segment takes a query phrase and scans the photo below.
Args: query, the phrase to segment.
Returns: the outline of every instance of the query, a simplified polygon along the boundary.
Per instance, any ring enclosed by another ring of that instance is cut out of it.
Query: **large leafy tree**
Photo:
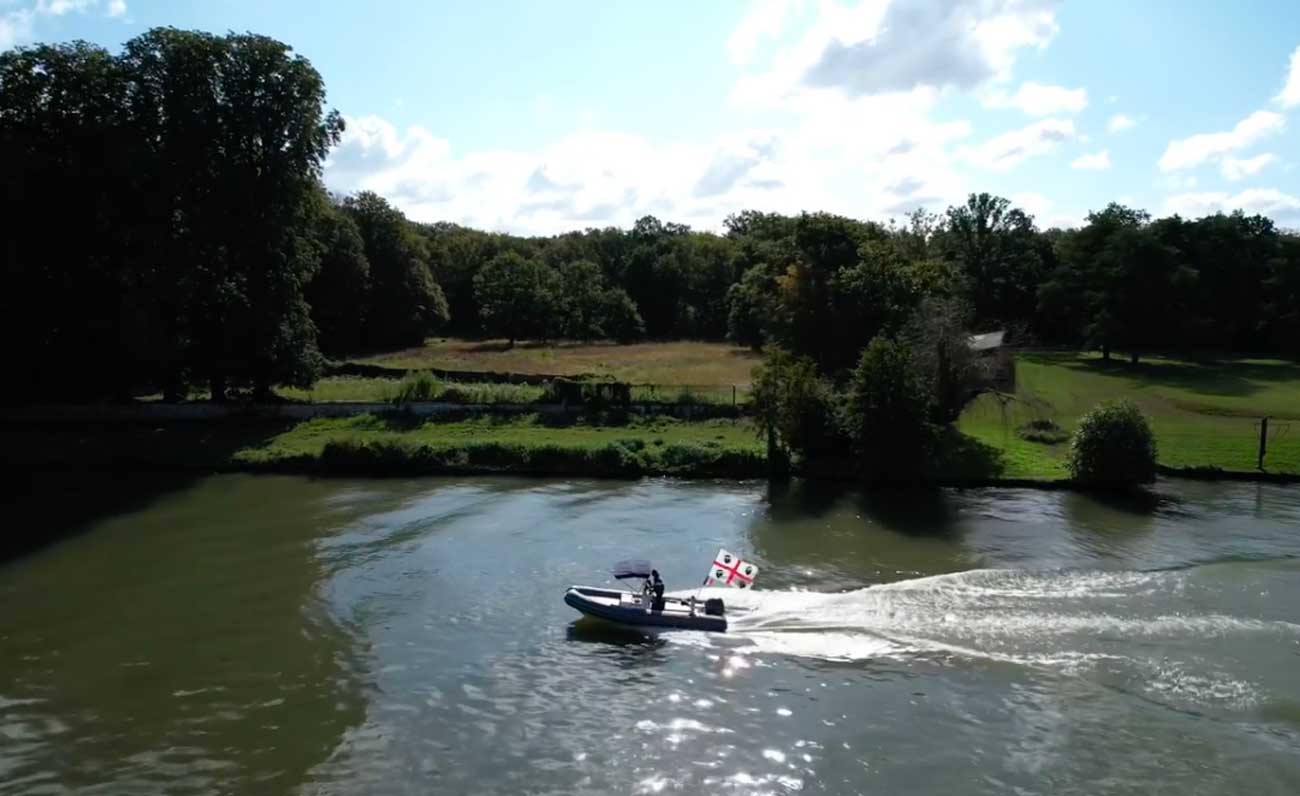
[[[1060,265],[1040,289],[1041,313],[1068,319],[1068,324],[1086,345],[1101,350],[1107,360],[1114,349],[1126,349],[1135,363],[1141,351],[1176,345],[1188,320],[1187,300],[1196,282],[1196,272],[1184,265],[1180,251],[1164,242],[1144,212],[1113,203],[1103,210],[1089,215],[1085,226],[1062,237],[1058,250]]]
[[[1032,318],[1036,306],[1038,286],[1045,272],[1044,250],[1031,216],[1011,206],[1009,200],[984,193],[969,195],[967,203],[947,209],[945,226],[938,234],[940,246],[959,267],[964,277],[974,312],[974,324],[989,328]]]
[[[505,337],[512,348],[519,338],[530,335],[544,338],[552,336],[560,297],[560,279],[556,272],[537,259],[526,258],[514,252],[507,252],[496,257],[484,266],[474,277],[475,294],[484,331],[489,334]]]
[[[101,48],[80,42],[66,45],[45,45],[0,53],[0,210],[5,222],[0,244],[5,284],[0,293],[0,331],[11,344],[6,369],[9,381],[4,400],[38,399],[47,394],[86,399],[124,395],[150,365],[149,344],[157,331],[149,322],[149,298],[142,292],[142,264],[136,245],[154,232],[137,214],[134,148],[139,144],[123,108],[125,88],[121,63]]]
[[[307,297],[311,307],[312,320],[316,324],[321,348],[327,353],[343,353],[356,351],[363,347],[367,305],[366,297],[370,289],[370,269],[360,231],[350,215],[322,193],[318,196],[314,233],[320,264],[318,271],[307,287]]]
[[[366,304],[363,342],[368,347],[415,345],[448,322],[450,315],[448,304],[430,268],[430,257],[425,240],[418,235],[400,211],[374,192],[362,192],[345,200],[343,206],[359,231],[370,270],[370,290]]]
[[[916,477],[923,468],[934,441],[933,428],[930,424],[930,394],[908,346],[903,342],[877,336],[864,349],[849,381],[843,418],[844,429],[852,440],[862,474],[870,480],[904,480]]]
[[[320,368],[313,327],[303,291],[319,263],[308,224],[323,160],[344,127],[339,114],[324,112],[324,82],[308,61],[273,39],[254,35],[218,35],[156,28],[128,42],[120,61],[126,76],[130,122],[143,144],[145,215],[170,222],[154,250],[155,278],[165,324],[177,327],[178,358],[207,381],[214,399],[222,399],[231,380],[250,381],[258,394],[266,394],[274,382],[309,384]]]

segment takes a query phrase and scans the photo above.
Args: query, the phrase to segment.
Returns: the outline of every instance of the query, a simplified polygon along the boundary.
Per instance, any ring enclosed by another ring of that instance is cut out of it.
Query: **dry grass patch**
[[[633,383],[649,383],[665,385],[749,385],[752,369],[762,357],[749,349],[725,343],[692,341],[650,342],[622,345],[606,342],[519,342],[511,349],[504,340],[470,340],[435,338],[418,347],[361,358],[357,362],[400,369],[438,368],[448,370],[567,375],[594,374]]]

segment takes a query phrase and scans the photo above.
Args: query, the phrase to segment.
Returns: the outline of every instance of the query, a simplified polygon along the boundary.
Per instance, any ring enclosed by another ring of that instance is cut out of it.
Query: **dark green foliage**
[[[371,192],[363,192],[344,200],[343,207],[359,230],[370,272],[370,288],[365,307],[364,344],[370,348],[416,345],[448,322],[450,313],[446,300],[430,269],[429,253],[425,241],[417,235],[400,211],[390,206],[386,200]]]
[[[767,440],[770,453],[779,450],[807,459],[845,453],[847,440],[840,434],[836,423],[835,394],[830,384],[820,376],[812,359],[775,348],[768,352],[762,365],[755,369],[751,405],[761,433]]]
[[[115,374],[101,381],[118,396],[149,380],[177,395],[187,381],[204,381],[219,401],[231,383],[249,384],[263,396],[273,383],[310,384],[321,365],[303,288],[319,267],[309,223],[323,159],[343,128],[339,115],[323,112],[324,88],[319,73],[282,43],[258,35],[215,35],[158,28],[131,40],[117,58],[86,44],[11,51],[0,56],[0,129],[10,240],[5,250],[6,272],[15,274],[8,294],[24,305],[5,320],[43,330],[29,350],[34,360],[46,362],[91,361]],[[57,206],[78,232],[54,237],[32,214]],[[23,374],[37,391],[58,382],[38,367]]]
[[[643,320],[630,296],[621,288],[610,288],[604,292],[601,298],[602,330],[607,336],[621,343],[629,343],[640,339],[645,336],[645,326]]]
[[[930,422],[930,399],[924,382],[905,343],[877,336],[864,350],[850,379],[844,406],[843,427],[852,441],[860,470],[868,480],[889,481],[914,479],[921,474],[936,436]]]
[[[1135,405],[1126,400],[1100,405],[1083,416],[1073,436],[1067,464],[1073,478],[1086,485],[1105,488],[1124,488],[1155,481],[1157,452],[1155,438],[1145,417]]]
[[[561,298],[561,280],[556,272],[539,260],[524,257],[514,252],[497,255],[474,276],[474,290],[484,332],[495,336],[506,337],[512,346],[520,337],[535,336],[544,339],[555,334]]]
[[[367,305],[363,299],[370,292],[370,268],[361,234],[353,218],[323,194],[318,194],[315,224],[315,242],[319,251],[320,267],[314,278],[306,285],[306,295],[311,307],[312,319],[316,325],[321,349],[329,353],[344,353],[358,351],[364,347]]]
[[[985,193],[970,195],[966,204],[948,209],[945,228],[940,233],[940,245],[947,257],[957,265],[964,279],[974,312],[974,320],[980,328],[992,328],[1032,316],[1036,303],[1038,286],[1045,272],[1044,249],[1031,217],[1018,208],[1012,208],[1008,200]]]
[[[318,460],[320,469],[332,473],[405,475],[444,472],[507,471],[547,474],[616,477],[636,477],[655,473],[680,476],[745,478],[763,474],[765,466],[764,458],[756,452],[730,450],[702,445],[676,444],[648,449],[641,440],[620,440],[593,447],[564,446],[552,443],[527,444],[486,441],[454,446],[439,446],[415,443],[394,435],[390,440],[332,440],[325,445]]]

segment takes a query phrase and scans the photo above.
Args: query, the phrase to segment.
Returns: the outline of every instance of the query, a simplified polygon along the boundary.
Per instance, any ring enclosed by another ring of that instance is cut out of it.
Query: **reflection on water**
[[[1272,486],[1163,483],[1156,498],[1141,503],[1027,490],[940,491],[890,496],[804,483],[557,482],[510,479],[323,480],[223,475],[121,503],[79,533],[0,568],[0,613],[0,792],[479,793],[854,792],[1238,792],[1245,771],[1255,793],[1292,793],[1300,789],[1300,618],[1300,493]],[[690,589],[719,545],[747,553],[764,569],[759,591],[727,593],[732,632],[644,637],[580,619],[560,599],[569,583],[609,584],[606,565],[624,557],[652,558],[676,590]]]

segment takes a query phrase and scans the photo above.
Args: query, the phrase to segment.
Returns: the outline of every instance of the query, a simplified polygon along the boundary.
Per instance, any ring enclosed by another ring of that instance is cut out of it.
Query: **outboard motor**
[[[705,601],[704,610],[705,615],[712,616],[724,616],[724,601],[720,598],[710,598]]]

